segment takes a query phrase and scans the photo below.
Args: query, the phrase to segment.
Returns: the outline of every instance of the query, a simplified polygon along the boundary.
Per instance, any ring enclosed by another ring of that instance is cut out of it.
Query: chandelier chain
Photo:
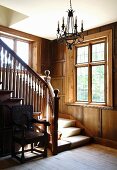
[[[70,9],[72,9],[72,7],[71,0],[70,1]]]

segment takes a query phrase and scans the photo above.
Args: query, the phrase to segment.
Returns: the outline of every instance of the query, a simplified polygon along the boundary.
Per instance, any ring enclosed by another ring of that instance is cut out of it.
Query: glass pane
[[[88,67],[83,67],[81,68],[77,68],[77,101],[88,101]]]
[[[100,65],[102,66],[93,66],[92,69],[92,102],[105,102],[104,93],[104,65]]]
[[[83,46],[85,47],[81,47],[77,48],[77,63],[81,63],[88,62],[88,46]]]
[[[92,61],[97,61],[104,60],[104,47],[105,43],[98,43],[100,44],[96,44],[92,45]]]
[[[13,51],[14,49],[14,43],[13,39],[8,38],[4,37],[0,37],[3,42],[4,40],[4,43],[8,45]]]
[[[17,50],[17,55],[26,63],[28,64],[29,52],[29,44],[26,42],[21,41],[17,41],[17,48],[16,52]]]

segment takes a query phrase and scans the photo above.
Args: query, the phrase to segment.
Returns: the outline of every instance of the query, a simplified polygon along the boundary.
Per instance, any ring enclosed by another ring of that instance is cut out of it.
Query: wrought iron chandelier
[[[65,24],[64,16],[62,19],[62,23],[61,28],[60,30],[59,22],[58,20],[57,36],[57,40],[60,42],[65,42],[68,48],[68,49],[72,49],[73,45],[77,44],[78,43],[82,43],[84,39],[83,28],[83,19],[81,22],[81,32],[78,32],[77,27],[78,29],[77,20],[77,15],[74,19],[73,12],[74,14],[74,10],[72,8],[71,0],[70,1],[70,9],[68,9],[67,24]]]

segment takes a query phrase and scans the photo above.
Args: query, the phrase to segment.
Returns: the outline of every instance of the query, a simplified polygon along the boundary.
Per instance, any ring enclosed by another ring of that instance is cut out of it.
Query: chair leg
[[[25,162],[24,151],[24,145],[22,145],[22,152],[21,159],[21,163],[24,163]]]
[[[14,157],[15,155],[15,143],[16,142],[12,141],[12,145],[11,152],[11,156]]]
[[[44,152],[43,157],[47,157],[47,144],[48,146],[47,140],[48,142],[47,138],[47,134],[45,134],[44,147]]]
[[[33,153],[33,143],[31,143],[31,153]]]

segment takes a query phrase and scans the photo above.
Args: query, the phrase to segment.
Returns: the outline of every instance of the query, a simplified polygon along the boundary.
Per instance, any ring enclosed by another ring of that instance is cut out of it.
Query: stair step
[[[14,106],[15,105],[20,105],[21,100],[23,100],[23,98],[10,98],[4,101],[4,103],[8,105],[10,107]]]
[[[10,98],[10,94],[14,91],[10,90],[0,90],[0,102],[6,101],[6,100]]]
[[[7,94],[9,94],[13,92],[13,90],[0,90],[0,95]]]
[[[10,98],[5,101],[3,102],[18,102],[24,99],[22,98]]]
[[[62,139],[63,140],[71,143],[70,149],[71,148],[73,148],[84,145],[90,142],[91,138],[87,136],[79,135],[77,136],[73,136]]]
[[[62,128],[61,131],[58,132],[62,134],[61,137],[62,138],[71,137],[69,136],[79,135],[81,131],[81,128],[73,127],[70,127],[66,128]]]
[[[65,151],[70,149],[71,143],[69,141],[59,140],[58,141],[58,152],[60,152]]]
[[[59,118],[58,121],[58,129],[61,128],[70,127],[74,127],[76,123],[76,121],[74,120],[69,119]]]

